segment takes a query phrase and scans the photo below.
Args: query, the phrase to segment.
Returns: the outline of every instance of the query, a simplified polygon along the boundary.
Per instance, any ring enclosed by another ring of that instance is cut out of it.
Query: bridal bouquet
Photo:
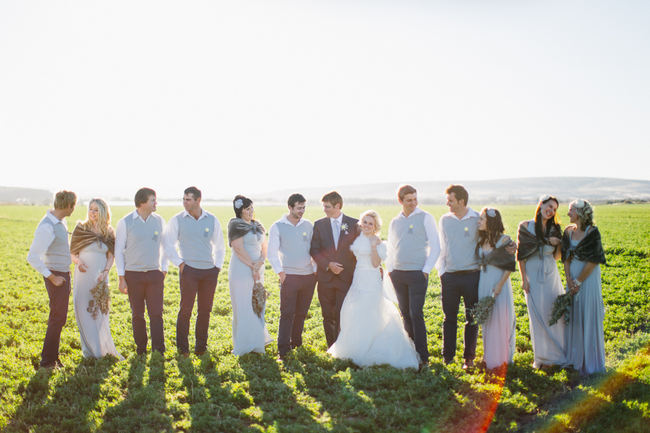
[[[252,307],[254,312],[261,318],[261,314],[264,309],[266,301],[268,297],[268,293],[265,289],[262,283],[257,280],[254,284],[252,292]]]
[[[549,322],[549,326],[554,325],[559,319],[564,318],[565,323],[569,324],[570,316],[570,310],[572,305],[573,295],[569,292],[558,296],[554,302],[550,320]]]
[[[103,280],[90,290],[92,297],[93,298],[89,301],[87,311],[92,314],[93,319],[96,319],[99,311],[104,315],[108,314],[109,310],[110,300],[110,292],[108,284],[105,280]]]
[[[474,307],[470,310],[473,317],[473,323],[480,325],[484,324],[489,318],[492,312],[495,302],[495,298],[493,293],[492,295],[480,299]]]

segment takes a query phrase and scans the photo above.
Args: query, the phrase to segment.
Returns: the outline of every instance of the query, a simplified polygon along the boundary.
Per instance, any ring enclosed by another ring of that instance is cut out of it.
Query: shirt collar
[[[202,209],[201,210],[201,214],[197,220],[198,221],[205,217],[207,217],[207,213]],[[183,217],[187,217],[188,216],[194,218],[188,211],[184,210],[183,213]]]
[[[288,225],[294,226],[292,222],[289,220],[287,215],[283,215],[283,217],[277,222],[281,223],[290,224]],[[295,227],[301,226],[300,225],[307,221],[303,218],[301,218],[297,224],[296,223]]]
[[[146,223],[146,220],[145,220],[138,214],[137,209],[133,211],[132,216],[133,219],[139,219],[144,222]],[[154,215],[155,213],[156,212],[152,212],[147,219],[148,219]]]
[[[408,217],[405,215],[404,215],[403,211],[400,212],[399,217],[400,218],[408,218],[412,216],[416,215],[423,212],[423,210],[418,207],[416,207],[416,208]]]
[[[463,218],[459,219],[454,213],[450,212],[446,215],[449,215],[455,219],[461,221],[471,218],[478,218],[479,216],[478,212],[474,211],[473,209],[468,207],[467,212]]]
[[[64,224],[65,218],[64,218],[60,220],[54,216],[54,215],[51,210],[47,210],[49,211],[46,213],[48,218],[55,224],[60,223]]]
[[[342,223],[343,213],[342,213],[338,216],[340,217],[334,218],[330,218],[330,221],[331,223],[336,220],[340,223]]]

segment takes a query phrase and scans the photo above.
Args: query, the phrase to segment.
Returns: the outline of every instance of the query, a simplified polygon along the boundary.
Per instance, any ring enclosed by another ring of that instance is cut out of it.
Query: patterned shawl
[[[93,243],[98,241],[104,243],[108,248],[108,252],[114,255],[115,239],[115,235],[111,227],[109,230],[109,235],[105,237],[90,230],[84,228],[81,224],[77,224],[72,234],[70,248],[70,252],[73,254],[79,254],[80,251]]]
[[[601,237],[598,228],[594,226],[589,226],[585,235],[573,249],[571,246],[571,241],[569,231],[565,229],[562,239],[562,261],[564,262],[570,260],[574,257],[583,262],[590,262],[600,264],[606,264],[606,260],[603,248],[602,247]]]
[[[253,219],[250,224],[240,218],[233,218],[229,221],[228,228],[228,233],[229,245],[232,245],[233,241],[246,235],[250,230],[254,233],[264,234],[265,230],[261,223]]]

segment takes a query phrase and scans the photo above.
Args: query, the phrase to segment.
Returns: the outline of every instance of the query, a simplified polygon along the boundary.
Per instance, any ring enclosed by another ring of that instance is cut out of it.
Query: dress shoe
[[[206,350],[204,349],[202,350],[195,350],[195,355],[200,356],[204,355],[206,352]]]
[[[470,370],[472,369],[474,365],[474,361],[470,359],[466,359],[462,367],[464,371],[465,370]]]

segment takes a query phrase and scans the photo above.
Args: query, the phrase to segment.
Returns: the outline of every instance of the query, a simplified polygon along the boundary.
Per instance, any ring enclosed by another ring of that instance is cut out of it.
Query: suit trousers
[[[146,322],[144,317],[145,305],[149,316],[152,345],[152,349],[161,353],[165,351],[163,324],[163,304],[164,276],[162,272],[158,270],[152,270],[143,272],[133,271],[125,271],[125,277],[128,288],[128,295],[132,313],[132,322],[133,334],[137,349],[137,354],[145,354],[148,340],[146,326]]]
[[[416,350],[420,357],[420,362],[428,362],[429,354],[427,344],[427,333],[423,313],[423,309],[428,282],[422,271],[413,271],[393,270],[390,275],[396,294],[405,329],[410,337],[414,342]]]
[[[475,356],[476,346],[478,331],[478,325],[473,323],[473,318],[471,311],[478,301],[478,288],[480,273],[477,269],[477,271],[461,272],[446,272],[441,276],[442,294],[442,303],[444,315],[443,330],[443,356],[445,362],[451,362],[455,356],[456,348],[457,318],[461,296],[463,298],[465,307],[464,350],[464,360],[474,360]]]
[[[302,345],[302,334],[306,317],[311,303],[316,282],[315,274],[301,275],[288,274],[281,286],[280,295],[280,318],[278,334],[278,351],[280,356],[284,356],[289,350]]]
[[[210,316],[212,309],[214,295],[220,270],[215,267],[208,269],[198,269],[190,267],[186,263],[180,276],[180,289],[181,297],[176,329],[176,340],[179,353],[185,353],[189,352],[188,334],[189,334],[190,321],[194,305],[195,299],[197,299],[197,319],[195,329],[195,352],[204,352],[207,347],[208,332]]]
[[[319,282],[317,290],[322,313],[324,330],[328,348],[335,342],[340,331],[340,313],[344,299],[349,289],[349,284],[337,279],[334,279],[325,283]]]
[[[41,356],[40,366],[52,366],[58,360],[59,354],[60,338],[63,327],[67,320],[70,290],[71,290],[70,279],[70,272],[65,272],[51,271],[54,275],[63,277],[65,280],[61,286],[55,286],[49,279],[44,278],[46,288],[48,293],[50,310],[48,319],[48,323]]]

